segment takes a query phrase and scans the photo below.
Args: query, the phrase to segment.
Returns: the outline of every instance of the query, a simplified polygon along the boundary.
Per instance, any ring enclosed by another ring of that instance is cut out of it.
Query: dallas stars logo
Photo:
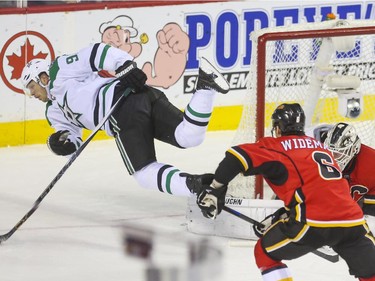
[[[83,124],[78,120],[81,116],[83,114],[73,112],[69,106],[67,100],[67,96],[65,92],[63,103],[62,107],[58,102],[58,105],[60,109],[63,113],[66,119],[71,123],[81,128],[85,128]]]

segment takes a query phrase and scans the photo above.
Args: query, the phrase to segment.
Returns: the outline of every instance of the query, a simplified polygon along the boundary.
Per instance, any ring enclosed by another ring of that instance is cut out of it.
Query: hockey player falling
[[[206,185],[198,195],[197,202],[204,216],[214,219],[221,211],[224,205],[228,183],[239,173],[246,175],[262,175],[274,192],[285,204],[285,212],[278,211],[272,216],[262,222],[266,227],[258,230],[262,236],[256,244],[254,252],[257,265],[261,272],[264,281],[292,281],[292,275],[286,264],[281,260],[290,260],[298,258],[325,245],[331,246],[348,264],[350,274],[362,281],[375,281],[375,238],[371,233],[365,221],[363,213],[358,204],[351,198],[348,183],[342,176],[339,166],[330,153],[321,142],[305,135],[304,131],[305,121],[305,115],[300,104],[280,104],[272,114],[272,133],[275,137],[265,137],[253,144],[243,144],[230,148],[216,170],[213,182]]]
[[[38,59],[33,60],[26,65],[21,77],[26,93],[42,101],[47,103],[46,117],[55,131],[48,139],[48,146],[56,155],[70,155],[78,149],[82,142],[81,136],[83,127],[92,131],[103,118],[113,105],[124,93],[129,88],[134,89],[122,102],[110,118],[110,122],[106,122],[103,128],[109,136],[114,136],[121,156],[128,171],[142,187],[156,190],[175,195],[188,196],[196,192],[195,185],[202,181],[202,177],[184,174],[175,167],[157,162],[154,144],[154,138],[180,148],[197,146],[203,141],[213,108],[214,98],[217,92],[225,94],[229,89],[229,85],[223,76],[206,60],[202,59],[195,93],[183,113],[169,102],[165,95],[160,91],[145,84],[147,78],[143,71],[133,66],[132,62],[133,58],[126,52],[102,43],[98,43],[83,49],[75,54],[59,56],[52,64],[50,68],[47,61]],[[118,78],[102,78],[96,73],[101,70],[115,71]]]

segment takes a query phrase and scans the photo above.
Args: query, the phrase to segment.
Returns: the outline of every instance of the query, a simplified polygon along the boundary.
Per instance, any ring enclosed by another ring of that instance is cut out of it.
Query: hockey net
[[[242,116],[233,144],[252,142],[263,136],[269,136],[271,128],[271,115],[276,106],[282,103],[298,102],[303,106],[306,116],[306,132],[320,124],[334,124],[338,122],[346,122],[354,125],[363,143],[371,146],[375,144],[375,20],[330,20],[318,23],[309,23],[294,25],[287,27],[268,28],[255,31],[251,34],[252,45],[252,57],[248,90],[245,98]],[[230,183],[228,196],[239,198],[272,198],[272,192],[264,183],[262,177],[244,177],[240,175]],[[357,118],[350,118],[344,117],[342,111],[348,107],[349,98],[339,99],[337,94],[343,90],[345,94],[360,93],[361,112]]]
[[[334,124],[338,122],[347,122],[354,125],[363,143],[375,147],[375,21],[330,20],[319,23],[310,23],[263,29],[251,33],[252,47],[252,57],[248,88],[245,98],[241,120],[232,145],[248,142],[252,143],[262,136],[269,136],[271,128],[271,115],[278,104],[296,102],[303,106],[306,116],[306,133],[311,135],[312,129],[322,124]],[[273,200],[273,193],[260,177],[245,177],[240,175],[230,182],[225,204],[244,215],[259,221],[284,205],[281,200]],[[251,224],[224,212],[213,221],[203,218],[193,198],[188,203],[187,215],[189,232],[256,240]],[[362,110],[357,118],[347,118],[342,110],[348,108],[352,97],[358,97],[358,92],[361,96],[360,101]]]

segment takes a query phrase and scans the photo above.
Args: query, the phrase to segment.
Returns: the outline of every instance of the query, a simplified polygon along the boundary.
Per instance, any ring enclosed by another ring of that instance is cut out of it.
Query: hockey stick
[[[313,251],[311,252],[314,254],[333,263],[335,263],[339,261],[339,255],[332,250],[333,254],[329,251],[324,250],[324,248],[320,248]],[[265,226],[263,224],[239,212],[224,205],[223,210],[224,210],[229,213],[248,222],[257,226],[261,227]]]
[[[38,208],[42,201],[51,190],[57,182],[64,174],[81,153],[97,133],[104,124],[110,117],[114,111],[123,99],[125,97],[129,95],[132,90],[133,89],[129,88],[125,90],[124,94],[120,96],[116,102],[103,118],[99,124],[95,128],[85,141],[76,151],[76,152],[72,154],[68,161],[58,173],[39,197],[38,197],[33,206],[11,230],[5,234],[0,235],[0,244],[5,241],[9,239],[23,224]],[[115,80],[111,82],[112,84]]]
[[[263,227],[265,226],[261,223],[233,209],[226,206],[224,206],[223,209],[224,210],[229,213],[246,221],[250,223],[259,227]]]

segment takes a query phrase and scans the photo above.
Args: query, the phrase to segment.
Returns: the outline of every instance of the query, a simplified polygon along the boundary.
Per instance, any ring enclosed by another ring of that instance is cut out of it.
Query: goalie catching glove
[[[116,77],[120,79],[120,84],[125,88],[129,88],[133,89],[133,92],[137,93],[141,91],[143,88],[147,79],[146,75],[142,70],[138,68],[135,62],[128,60],[121,66],[116,70]]]
[[[68,130],[61,130],[56,132],[51,135],[50,136],[47,141],[48,148],[55,154],[64,156],[69,155],[75,152],[76,148],[75,144],[71,142],[69,138],[68,138],[70,134]]]
[[[253,227],[254,233],[255,233],[257,237],[261,238],[264,234],[270,227],[272,225],[278,221],[289,217],[289,212],[283,207],[279,209],[272,214],[265,217],[265,219],[260,222],[263,226],[263,227],[254,224]]]
[[[207,218],[214,219],[220,214],[224,206],[225,202],[225,197],[228,187],[227,185],[220,184],[213,179],[212,184],[203,186],[203,189],[198,193],[197,198],[197,204],[201,210],[203,215]]]

